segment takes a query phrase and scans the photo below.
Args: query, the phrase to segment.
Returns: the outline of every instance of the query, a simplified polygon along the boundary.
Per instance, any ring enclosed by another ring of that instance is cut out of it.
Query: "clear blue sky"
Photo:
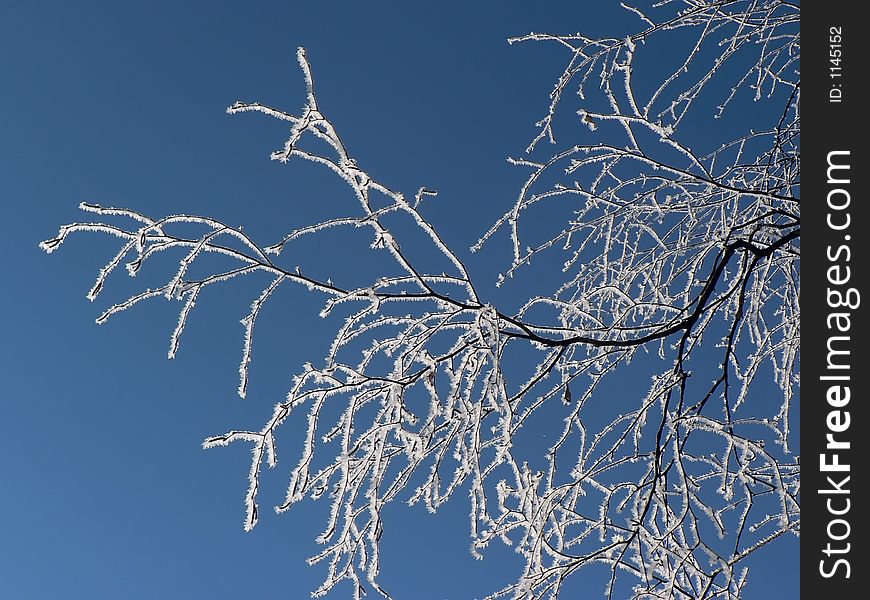
[[[326,506],[307,504],[279,517],[267,508],[283,496],[287,464],[267,476],[261,522],[252,534],[241,531],[249,453],[244,445],[202,452],[202,438],[235,427],[260,427],[300,362],[321,356],[317,340],[331,331],[315,318],[317,305],[290,295],[281,299],[290,310],[268,312],[271,325],[255,355],[249,399],[235,395],[242,329],[238,322],[256,290],[242,286],[203,298],[174,361],[164,359],[178,306],[157,302],[123,314],[101,328],[93,323],[105,303],[132,289],[120,272],[96,306],[84,298],[100,266],[116,249],[114,241],[79,236],[49,258],[36,245],[55,234],[58,225],[82,218],[76,206],[82,201],[135,208],[154,216],[182,212],[213,215],[252,232],[274,235],[306,221],[323,179],[309,167],[281,167],[266,157],[283,142],[284,128],[256,115],[227,116],[223,110],[236,99],[255,100],[295,110],[304,103],[304,87],[295,62],[295,47],[308,47],[322,107],[368,171],[410,194],[422,185],[439,190],[436,223],[454,248],[466,249],[511,203],[525,174],[503,160],[525,148],[567,56],[555,46],[506,44],[506,37],[531,31],[608,33],[623,13],[603,2],[482,3],[452,2],[2,2],[0,11],[0,169],[3,343],[0,347],[0,478],[0,598],[228,598],[255,593],[258,597],[303,598],[322,581],[322,569],[306,567]],[[508,582],[503,573],[519,565],[510,551],[494,546],[483,563],[470,559],[466,504],[459,502],[433,518],[422,507],[394,509],[383,556],[383,583],[401,599],[478,598]],[[761,563],[746,599],[797,598],[797,543],[789,538]],[[472,268],[484,273],[491,254],[472,260]]]

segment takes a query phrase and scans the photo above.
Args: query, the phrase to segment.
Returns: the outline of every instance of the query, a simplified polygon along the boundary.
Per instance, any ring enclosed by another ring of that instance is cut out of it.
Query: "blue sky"
[[[240,98],[296,110],[304,103],[304,86],[295,61],[295,47],[308,47],[322,107],[369,172],[410,193],[424,185],[439,191],[435,223],[453,248],[466,249],[511,203],[525,174],[504,161],[524,149],[567,57],[555,46],[506,44],[506,37],[531,31],[607,33],[624,13],[596,2],[490,3],[308,2],[206,3],[156,1],[148,3],[86,2],[1,3],[0,16],[0,176],[3,207],[2,266],[5,343],[0,346],[0,373],[5,383],[0,418],[0,598],[227,598],[255,592],[266,597],[303,598],[321,582],[322,570],[305,566],[326,507],[309,503],[280,517],[265,509],[259,526],[250,535],[241,531],[249,453],[243,445],[203,452],[202,439],[236,426],[258,427],[302,361],[319,358],[331,330],[315,317],[319,304],[296,294],[264,316],[271,323],[255,351],[251,392],[245,401],[235,395],[242,329],[238,322],[252,298],[252,288],[230,288],[203,299],[173,362],[164,359],[178,306],[158,302],[121,315],[100,328],[93,323],[107,300],[91,304],[84,297],[100,266],[116,251],[114,241],[81,236],[49,258],[36,247],[62,224],[83,218],[76,205],[82,201],[135,208],[154,216],[182,212],[210,215],[269,237],[311,220],[338,189],[308,166],[281,167],[267,158],[285,139],[281,125],[256,115],[227,116],[224,108]],[[479,598],[505,584],[504,571],[518,564],[509,550],[493,547],[483,563],[470,559],[466,504],[456,503],[434,518],[421,507],[393,509],[395,540],[385,544],[383,583],[401,599]],[[788,539],[771,554],[746,598],[797,598],[797,544]],[[267,477],[264,508],[281,498],[287,471],[279,468]],[[484,253],[469,263],[474,272],[488,273],[498,253]],[[130,284],[119,275],[105,294],[120,300]]]

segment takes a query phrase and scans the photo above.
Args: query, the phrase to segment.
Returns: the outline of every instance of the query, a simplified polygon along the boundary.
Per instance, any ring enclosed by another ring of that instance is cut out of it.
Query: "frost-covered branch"
[[[264,272],[269,280],[245,310],[239,394],[246,396],[255,330],[262,309],[285,284],[298,284],[324,299],[321,316],[337,321],[327,356],[306,363],[261,429],[230,431],[205,440],[205,448],[240,442],[253,446],[244,528],[257,525],[262,468],[279,464],[276,439],[283,423],[301,413],[307,424],[290,471],[283,511],[309,497],[332,505],[312,563],[326,563],[326,577],[316,597],[349,580],[358,599],[372,589],[389,598],[378,582],[384,507],[392,502],[421,503],[434,512],[456,494],[470,496],[472,553],[481,558],[493,540],[513,546],[524,564],[515,578],[490,598],[556,598],[566,580],[595,563],[610,568],[605,592],[612,598],[739,598],[749,579],[743,560],[779,537],[799,532],[799,460],[790,452],[790,418],[797,395],[799,351],[799,14],[794,4],[772,0],[706,3],[692,0],[626,8],[637,29],[612,38],[532,33],[510,41],[558,42],[570,56],[525,156],[510,161],[531,171],[518,196],[472,249],[476,251],[505,231],[512,250],[497,283],[509,295],[512,276],[541,264],[561,264],[562,277],[547,294],[523,298],[520,310],[509,312],[481,296],[460,254],[448,248],[425,214],[425,198],[435,193],[422,186],[411,201],[363,169],[320,108],[306,51],[297,54],[308,92],[302,111],[293,114],[258,103],[235,103],[228,113],[257,112],[289,124],[289,137],[271,157],[281,163],[300,159],[324,167],[343,180],[353,201],[334,215],[261,245],[242,230],[209,218],[181,214],[156,220],[130,210],[83,204],[100,222],[67,224],[41,248],[52,253],[74,232],[101,233],[119,238],[122,246],[101,270],[87,298],[95,301],[121,263],[132,278],[155,256],[176,252],[177,268],[159,287],[145,289],[111,306],[97,319],[100,323],[140,302],[161,297],[181,304],[168,355],[173,358],[198,298],[242,275]],[[366,284],[344,283],[338,267],[321,278],[286,263],[286,247],[348,227],[370,232],[372,273]],[[434,260],[419,261],[418,248],[401,248],[409,227],[422,235]],[[198,275],[207,255],[218,255],[224,267]],[[549,431],[547,449],[534,448],[529,431]],[[646,382],[627,396],[616,377]],[[753,113],[729,120],[747,105]]]

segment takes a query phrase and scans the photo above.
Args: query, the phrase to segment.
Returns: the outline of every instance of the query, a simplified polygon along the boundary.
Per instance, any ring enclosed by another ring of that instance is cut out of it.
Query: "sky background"
[[[0,478],[0,598],[227,598],[256,593],[258,597],[303,598],[322,581],[322,568],[306,566],[328,505],[307,503],[280,517],[267,508],[282,498],[291,458],[265,478],[260,525],[249,535],[242,531],[249,452],[244,444],[204,452],[202,439],[232,428],[259,428],[301,362],[321,357],[332,328],[315,317],[320,304],[299,294],[280,296],[260,320],[248,399],[236,396],[243,318],[257,288],[229,286],[203,297],[186,331],[176,360],[165,360],[179,305],[162,302],[141,305],[98,328],[93,319],[132,287],[120,271],[96,304],[84,299],[100,266],[114,254],[118,242],[94,236],[75,236],[50,258],[36,247],[65,223],[87,218],[76,208],[81,201],[135,208],[154,217],[181,212],[211,215],[267,240],[311,220],[341,190],[310,165],[282,167],[267,158],[286,139],[282,124],[258,115],[227,116],[224,109],[238,99],[262,102],[294,111],[304,104],[304,85],[295,60],[295,47],[306,46],[314,71],[320,103],[364,168],[381,180],[410,194],[423,185],[440,191],[432,218],[450,246],[466,250],[512,202],[525,174],[504,160],[525,148],[568,56],[554,45],[507,45],[506,37],[531,31],[610,33],[626,22],[616,3],[582,2],[496,3],[304,2],[97,2],[0,2],[0,172],[3,343],[0,347]],[[466,502],[460,497],[435,517],[420,507],[390,509],[382,561],[382,583],[400,599],[477,599],[514,579],[504,575],[520,565],[509,549],[493,546],[482,563],[470,559]],[[797,598],[797,543],[790,536],[759,561],[746,599]],[[473,272],[488,274],[509,250],[501,237],[495,250],[470,260]],[[348,585],[329,597],[347,598]],[[600,586],[581,597],[600,597]]]

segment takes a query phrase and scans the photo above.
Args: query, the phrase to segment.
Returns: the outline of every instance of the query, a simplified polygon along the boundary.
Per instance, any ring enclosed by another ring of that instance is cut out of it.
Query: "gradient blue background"
[[[179,305],[157,302],[120,315],[101,328],[92,322],[105,306],[133,288],[119,272],[97,304],[83,298],[99,268],[116,250],[116,242],[94,236],[75,237],[49,258],[36,247],[63,223],[81,219],[79,201],[132,207],[154,216],[182,212],[212,215],[269,239],[315,216],[309,198],[331,201],[332,184],[312,167],[282,167],[266,158],[285,139],[282,124],[254,115],[226,116],[224,108],[239,98],[297,110],[305,100],[294,48],[308,47],[322,106],[365,169],[407,194],[424,185],[440,191],[433,218],[452,247],[466,249],[512,201],[525,173],[503,160],[523,151],[568,55],[554,45],[507,46],[506,37],[531,31],[610,33],[625,15],[613,2],[496,3],[304,2],[2,2],[0,11],[0,172],[3,342],[0,346],[0,598],[227,598],[240,596],[304,598],[322,581],[322,567],[306,567],[327,506],[308,503],[280,517],[267,508],[281,498],[292,455],[265,479],[260,525],[249,535],[241,530],[249,453],[245,444],[203,452],[201,439],[234,427],[260,427],[301,361],[318,359],[331,327],[314,318],[319,304],[291,294],[264,315],[255,352],[249,399],[235,395],[243,316],[257,289],[243,286],[203,296],[174,362],[164,359]],[[382,583],[400,599],[479,598],[509,582],[519,562],[509,549],[493,546],[482,563],[470,559],[466,503],[461,499],[434,517],[420,507],[391,509],[384,546]],[[756,562],[747,599],[798,598],[797,543],[789,537]],[[476,273],[490,273],[507,247],[471,260]],[[601,589],[578,583],[575,597],[600,597]],[[348,585],[329,597],[348,597]]]

